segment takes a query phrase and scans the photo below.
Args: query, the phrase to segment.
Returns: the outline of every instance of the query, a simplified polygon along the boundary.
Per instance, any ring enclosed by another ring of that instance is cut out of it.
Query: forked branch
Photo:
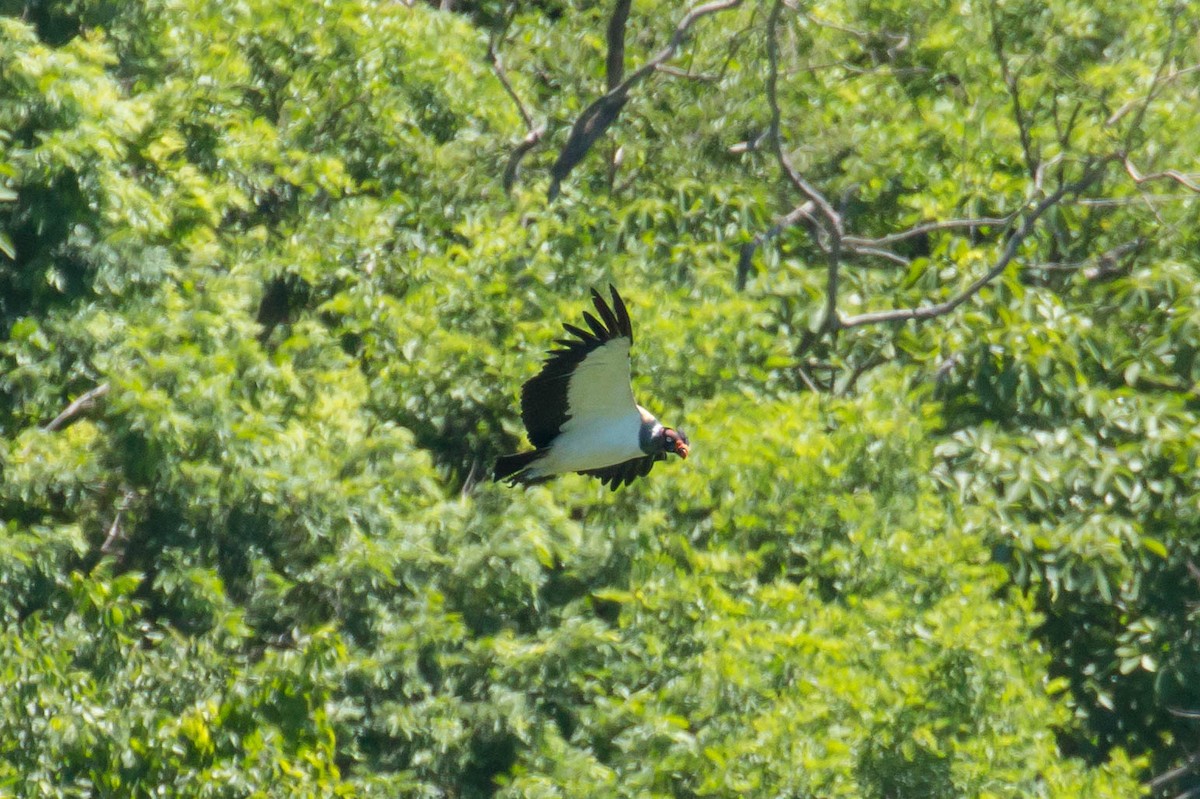
[[[628,99],[629,91],[677,53],[690,29],[701,19],[709,15],[739,6],[743,0],[714,0],[695,7],[689,11],[677,25],[669,43],[654,56],[614,85],[584,110],[574,124],[563,147],[551,169],[551,183],[548,194],[550,200],[557,198],[562,182],[590,150],[594,144],[616,120]],[[611,48],[618,41],[623,51],[624,36],[613,37],[610,28],[608,65],[610,81],[616,72],[614,68],[615,58]],[[618,0],[618,11],[626,0]]]
[[[545,125],[536,125],[530,112],[512,85],[496,48],[497,42],[503,39],[511,22],[514,9],[510,7],[502,28],[489,39],[488,56],[494,73],[509,96],[513,101],[527,128],[527,134],[510,155],[503,174],[503,185],[506,192],[511,190],[520,168],[521,161],[541,140],[545,132]]]
[[[942,302],[926,306],[870,312],[840,320],[839,327],[844,328],[911,320],[927,320],[948,314],[973,297],[1005,271],[1026,239],[1033,233],[1040,218],[1069,195],[1077,195],[1092,185],[1103,175],[1105,168],[1112,158],[1107,158],[1085,170],[1084,176],[1075,182],[1061,186],[1042,200],[1023,216],[1020,226],[1012,233],[994,264],[961,292]]]
[[[68,405],[63,411],[43,428],[47,431],[56,431],[64,427],[94,407],[99,399],[103,398],[110,390],[109,382],[105,382],[86,392]]]

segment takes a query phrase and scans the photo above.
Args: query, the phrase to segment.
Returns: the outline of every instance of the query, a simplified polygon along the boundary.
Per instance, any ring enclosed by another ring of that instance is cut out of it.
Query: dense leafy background
[[[604,92],[610,2],[462,3],[452,10],[380,0],[79,0],[57,3],[0,1],[0,795],[27,796],[479,796],[1114,797],[1191,791],[1200,694],[1200,395],[1200,265],[1194,171],[1200,159],[1199,18],[1173,2],[858,2],[747,4],[701,19],[674,58],[633,88],[619,116],[548,200],[549,170],[580,113]],[[589,288],[615,282],[630,301],[637,331],[636,387],[645,405],[691,433],[695,454],[614,495],[578,476],[523,492],[479,481],[491,458],[522,445],[516,395],[561,320],[579,315]],[[954,311],[928,321],[839,326],[827,315],[829,238],[803,221],[756,238],[806,198],[781,169],[774,132],[790,165],[836,207],[848,235],[877,239],[926,221],[997,217],[996,223],[938,229],[891,244],[892,257],[847,251],[840,265],[837,316],[936,304],[963,291],[1019,232],[1014,215],[1085,175],[1093,181],[1048,207],[998,276]],[[638,0],[625,26],[628,71],[660,52],[684,11],[674,3]]]

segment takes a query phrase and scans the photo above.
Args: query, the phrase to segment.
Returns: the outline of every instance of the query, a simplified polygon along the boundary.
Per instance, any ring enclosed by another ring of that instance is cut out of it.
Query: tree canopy
[[[280,0],[0,1],[0,794],[33,797],[1112,797],[1189,795],[1200,787],[1200,500],[1200,20],[1184,2],[854,0],[741,2]],[[635,390],[642,404],[688,429],[694,453],[613,494],[584,476],[519,491],[487,481],[491,460],[522,445],[518,389],[593,287],[618,285],[633,315]]]

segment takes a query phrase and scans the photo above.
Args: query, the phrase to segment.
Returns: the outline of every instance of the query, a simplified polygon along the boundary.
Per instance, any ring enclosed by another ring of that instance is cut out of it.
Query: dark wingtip
[[[609,306],[600,293],[592,288],[593,302],[596,310],[605,324],[606,338],[613,338],[621,335],[619,318]]]
[[[618,329],[621,334],[629,337],[632,345],[633,339],[632,328],[630,318],[625,304],[618,291],[614,285],[610,283],[609,288],[612,300],[612,306],[616,316]]]

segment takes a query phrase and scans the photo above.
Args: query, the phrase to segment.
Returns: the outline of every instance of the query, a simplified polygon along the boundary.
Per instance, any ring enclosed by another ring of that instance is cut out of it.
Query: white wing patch
[[[564,431],[554,442],[545,456],[534,463],[529,472],[537,477],[567,472],[574,472],[607,467],[645,456],[638,444],[638,436],[641,424],[640,412],[634,411],[621,418],[613,418],[581,423]]]
[[[594,425],[599,420],[617,420],[638,413],[631,386],[630,355],[631,339],[623,336],[612,339],[590,352],[575,368],[569,382],[567,394],[569,420],[560,428],[564,432]]]

